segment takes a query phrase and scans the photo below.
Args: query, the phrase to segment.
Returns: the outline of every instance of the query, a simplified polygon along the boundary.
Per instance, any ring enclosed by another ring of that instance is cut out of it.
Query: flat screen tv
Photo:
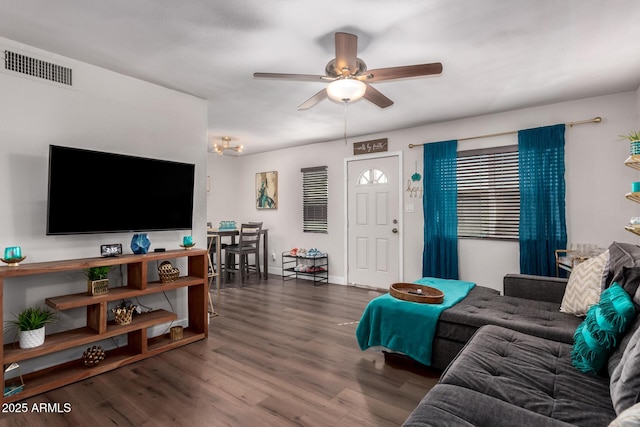
[[[50,144],[47,210],[47,235],[176,230],[192,229],[195,164],[191,164],[59,146]]]

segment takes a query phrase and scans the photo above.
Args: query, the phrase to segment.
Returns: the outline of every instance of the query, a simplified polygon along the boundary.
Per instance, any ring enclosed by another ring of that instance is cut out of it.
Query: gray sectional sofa
[[[441,314],[434,339],[432,363],[435,368],[445,369],[438,383],[425,397],[404,423],[406,427],[435,426],[606,426],[623,410],[634,405],[640,398],[640,304],[640,291],[636,291],[640,278],[640,268],[634,268],[634,285],[625,288],[636,306],[636,317],[609,359],[607,372],[600,375],[582,373],[572,366],[571,355],[574,334],[582,318],[559,311],[566,284],[566,279],[517,275],[509,275],[504,278],[504,297],[489,288],[477,287],[461,302]],[[640,248],[634,246],[631,251],[637,251],[630,256],[630,245],[623,245],[623,254],[612,260],[610,276],[620,276],[623,264],[627,267],[640,267]],[[619,261],[621,256],[627,257],[626,262]]]
[[[498,325],[540,337],[572,344],[574,331],[582,320],[574,315],[560,312],[559,309],[568,279],[510,274],[503,279],[504,296],[494,289],[478,286],[474,287],[466,298],[441,314],[436,329],[432,350],[432,367],[444,370],[482,325]]]

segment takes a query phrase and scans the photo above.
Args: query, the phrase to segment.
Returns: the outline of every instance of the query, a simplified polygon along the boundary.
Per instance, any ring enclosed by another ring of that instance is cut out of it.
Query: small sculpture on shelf
[[[131,249],[134,254],[144,254],[148,253],[151,243],[146,233],[136,233],[133,237],[131,243]]]
[[[115,317],[115,325],[129,325],[132,321],[133,313],[136,309],[138,307],[134,305],[124,306],[125,305],[114,308],[112,308],[112,312],[114,313]]]
[[[88,347],[82,356],[83,360],[85,366],[90,367],[95,366],[105,359],[105,351],[99,346]]]
[[[159,277],[162,283],[168,283],[173,282],[178,278],[180,273],[179,269],[175,267],[168,261],[163,261],[158,268]]]

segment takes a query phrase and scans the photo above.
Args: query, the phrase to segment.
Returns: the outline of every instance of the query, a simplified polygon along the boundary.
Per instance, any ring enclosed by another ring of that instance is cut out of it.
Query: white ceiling
[[[443,63],[442,75],[376,83],[375,87],[396,103],[383,110],[363,99],[347,106],[348,137],[550,103],[637,89],[640,85],[640,0],[627,0],[268,0],[0,0],[0,36],[209,100],[209,137],[216,140],[228,134],[245,147],[245,154],[343,138],[345,108],[326,99],[308,111],[297,111],[297,106],[323,88],[323,83],[252,79],[254,71],[323,75],[326,63],[335,57],[334,33],[341,30],[359,35],[358,54],[370,69],[434,62]]]

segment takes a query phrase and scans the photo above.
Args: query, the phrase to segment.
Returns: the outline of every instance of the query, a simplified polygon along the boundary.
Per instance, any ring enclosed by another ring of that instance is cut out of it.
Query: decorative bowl
[[[410,283],[393,283],[390,288],[390,293],[394,298],[415,302],[422,303],[439,304],[443,302],[444,298],[444,293],[438,289],[432,287]]]

